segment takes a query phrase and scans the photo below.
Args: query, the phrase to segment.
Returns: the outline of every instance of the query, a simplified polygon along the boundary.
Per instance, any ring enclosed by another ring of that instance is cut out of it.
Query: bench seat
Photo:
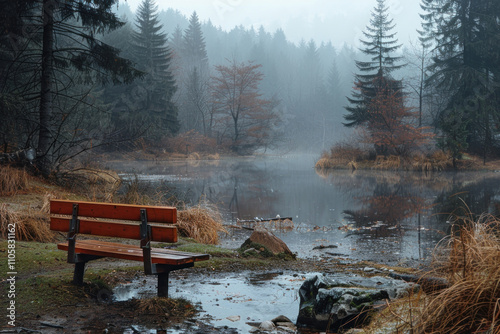
[[[110,257],[129,260],[139,261],[143,262],[143,251],[141,247],[137,245],[130,245],[118,243],[96,240],[78,240],[75,245],[75,252],[78,254],[85,254],[103,257]],[[167,249],[157,248],[151,248],[151,263],[171,265],[178,265],[200,261],[209,260],[209,255],[203,254],[190,253]],[[68,242],[57,244],[58,249],[68,251]]]

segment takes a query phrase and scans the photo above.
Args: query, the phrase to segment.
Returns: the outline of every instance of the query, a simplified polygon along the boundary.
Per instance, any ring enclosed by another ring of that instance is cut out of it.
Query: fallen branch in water
[[[242,226],[234,225],[224,225],[225,227],[234,228],[241,229],[254,230],[254,228]]]
[[[284,218],[278,217],[274,217],[276,218],[255,218],[251,220],[243,220],[237,219],[237,223],[255,223],[259,222],[276,221],[283,221],[288,220],[292,221],[292,217],[282,217]]]

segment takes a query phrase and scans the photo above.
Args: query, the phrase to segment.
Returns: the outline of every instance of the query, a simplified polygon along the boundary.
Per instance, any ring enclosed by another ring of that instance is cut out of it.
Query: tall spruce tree
[[[184,83],[181,96],[182,100],[181,114],[184,130],[188,131],[193,129],[206,135],[209,131],[207,122],[208,118],[209,108],[207,96],[210,94],[208,90],[210,74],[205,40],[201,29],[201,25],[197,13],[194,11],[190,18],[188,27],[183,34],[181,54],[182,56],[182,71],[178,76]]]
[[[173,100],[174,95],[177,89],[174,78],[170,70],[171,53],[167,45],[167,35],[161,31],[162,27],[158,20],[157,7],[153,0],[144,0],[139,6],[136,16],[135,30],[132,34],[131,54],[139,69],[145,73],[144,78],[135,82],[128,96],[127,111],[130,117],[126,120],[130,128],[136,130],[138,126],[142,127],[146,126],[144,137],[151,140],[157,140],[164,136],[176,134],[179,129],[178,110]]]
[[[190,18],[188,28],[185,30],[183,38],[183,49],[184,60],[188,68],[197,67],[199,72],[205,71],[208,65],[208,61],[205,41],[202,33],[201,26],[197,13],[194,11]]]
[[[367,109],[372,99],[377,95],[378,91],[387,89],[387,84],[395,90],[401,90],[402,86],[400,81],[393,80],[390,73],[404,66],[401,62],[402,57],[393,55],[401,46],[395,36],[393,19],[389,19],[388,8],[385,4],[385,0],[377,0],[377,5],[374,9],[370,22],[363,33],[366,38],[360,40],[363,48],[359,49],[370,58],[368,60],[356,61],[356,66],[360,72],[355,75],[355,87],[352,93],[352,97],[348,98],[349,106],[344,108],[349,112],[343,117],[346,121],[345,126],[349,127],[353,127],[362,125],[368,121],[370,116]]]
[[[425,12],[422,16],[424,28],[428,37],[434,40],[436,53],[429,68],[432,73],[427,83],[447,95],[447,103],[439,112],[436,124],[443,134],[440,144],[452,153],[454,159],[459,158],[461,153],[467,149],[475,153],[482,153],[484,161],[493,145],[495,132],[500,124],[500,113],[498,112],[500,79],[498,68],[498,61],[500,53],[498,21],[500,17],[500,7],[496,0],[422,0],[421,6]]]

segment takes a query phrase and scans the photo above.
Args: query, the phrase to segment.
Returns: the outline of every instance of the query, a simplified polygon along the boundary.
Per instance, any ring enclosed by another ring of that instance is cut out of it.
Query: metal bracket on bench
[[[147,213],[146,209],[141,209],[141,222],[140,229],[141,243],[140,245],[143,250],[143,258],[145,274],[156,274],[156,269],[155,271],[152,264],[151,255],[151,244],[150,246],[151,238],[151,227],[148,223],[147,218]]]
[[[72,217],[69,223],[69,227],[67,239],[68,241],[68,262],[71,263],[75,263],[76,261],[75,247],[76,243],[76,237],[79,232],[80,226],[80,221],[78,218],[78,204],[74,202],[73,207]]]

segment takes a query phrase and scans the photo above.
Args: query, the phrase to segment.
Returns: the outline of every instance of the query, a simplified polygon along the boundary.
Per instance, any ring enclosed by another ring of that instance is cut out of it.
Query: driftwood
[[[283,221],[288,220],[292,221],[292,217],[276,217],[274,218],[255,218],[251,220],[241,220],[237,219],[237,223],[255,223],[259,222],[276,221]]]
[[[223,225],[226,227],[238,229],[241,229],[252,230],[253,232],[254,228],[244,226],[234,225]]]

